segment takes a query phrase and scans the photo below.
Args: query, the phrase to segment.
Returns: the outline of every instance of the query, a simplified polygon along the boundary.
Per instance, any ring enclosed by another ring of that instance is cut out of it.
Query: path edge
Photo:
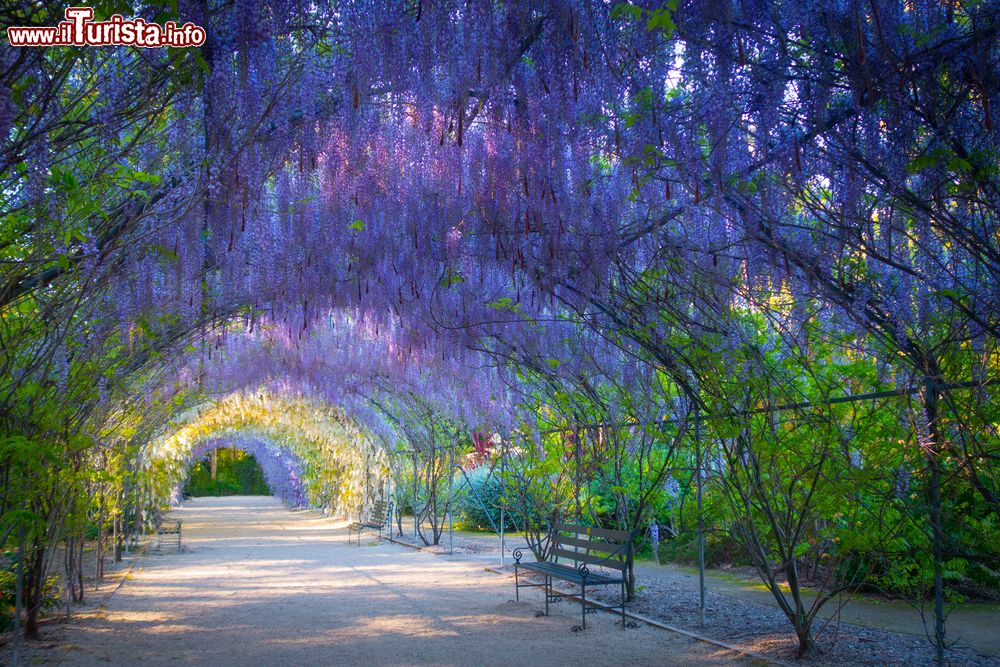
[[[671,625],[632,611],[626,610],[625,616],[629,618],[659,629],[676,633],[692,639],[734,652],[748,657],[755,661],[762,661],[766,664],[775,665],[782,667],[797,667],[791,663],[737,646],[690,630]],[[388,536],[383,539],[391,543],[439,556],[446,555],[419,545],[401,541]],[[587,604],[594,607],[617,615],[621,614],[620,610],[592,600],[587,600]],[[491,566],[485,566],[484,570],[493,574],[510,578],[514,576],[510,573]],[[579,595],[556,588],[561,596],[580,601]]]

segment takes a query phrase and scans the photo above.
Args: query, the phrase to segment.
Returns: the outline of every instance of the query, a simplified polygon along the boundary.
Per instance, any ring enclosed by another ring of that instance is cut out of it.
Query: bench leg
[[[515,593],[516,601],[519,602],[519,585],[518,568],[518,564],[515,564],[514,568],[515,570]]]
[[[549,614],[549,603],[551,595],[551,577],[547,575],[545,577],[545,615],[548,616]]]
[[[626,628],[625,603],[626,596],[625,591],[625,585],[624,580],[621,584],[621,617],[622,626],[623,632]]]
[[[582,582],[581,587],[581,598],[582,620],[582,629],[586,630],[586,584]]]

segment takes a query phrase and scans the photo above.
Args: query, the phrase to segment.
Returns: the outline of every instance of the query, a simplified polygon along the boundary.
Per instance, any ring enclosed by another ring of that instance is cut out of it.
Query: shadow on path
[[[360,547],[348,544],[345,525],[309,511],[290,511],[271,497],[230,497],[191,499],[172,513],[184,521],[184,552],[145,556],[137,565],[132,577],[108,602],[107,607],[46,628],[47,640],[29,647],[25,664],[216,665],[531,665],[535,664],[622,665],[747,664],[748,659],[687,638],[644,626],[623,632],[610,614],[596,614],[584,634],[570,633],[579,611],[571,602],[555,606],[549,618],[534,618],[541,599],[513,603],[514,590],[507,580],[484,571],[482,564],[415,551],[371,539]]]

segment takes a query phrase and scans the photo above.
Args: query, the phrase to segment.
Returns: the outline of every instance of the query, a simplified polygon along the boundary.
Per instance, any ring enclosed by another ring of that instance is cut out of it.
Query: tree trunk
[[[64,565],[65,585],[68,590],[71,604],[67,604],[67,612],[72,603],[78,603],[82,601],[82,591],[78,591],[77,584],[77,567],[76,569],[77,543],[76,538],[71,536],[67,536],[64,542]]]
[[[16,571],[15,590],[15,615],[13,620],[12,661],[13,666],[17,667],[19,662],[20,632],[20,624],[23,611],[23,596],[25,544],[25,532],[23,528],[20,532],[18,544],[18,559]]]
[[[83,603],[85,598],[85,592],[83,568],[83,561],[85,546],[85,537],[82,531],[76,542],[77,554],[74,560],[74,566],[75,570],[74,575],[79,593],[78,603]]]
[[[102,491],[99,502],[98,523],[97,528],[98,528],[96,544],[95,557],[94,591],[98,590],[100,581],[103,577],[104,561],[104,527],[105,517],[103,492]]]
[[[798,623],[796,623],[796,633],[799,644],[797,655],[801,658],[813,647],[813,640],[811,636],[811,631],[810,624],[803,627]]]
[[[801,592],[797,566],[794,556],[794,548],[789,548],[787,556],[789,564],[786,570],[789,588],[794,604],[794,614],[793,623],[799,643],[798,654],[800,658],[806,654],[813,645],[813,640],[811,636],[811,618],[807,616]]]
[[[39,628],[39,617],[44,595],[45,573],[44,569],[45,561],[45,550],[36,538],[27,555],[27,570],[25,579],[24,602],[26,614],[24,633],[25,638],[32,639],[38,639],[40,635]]]
[[[923,444],[930,474],[929,487],[930,521],[931,525],[934,567],[934,641],[936,652],[936,664],[942,667],[945,663],[946,630],[945,625],[944,602],[943,567],[944,536],[941,513],[941,468],[939,456],[942,449],[939,442],[938,415],[938,387],[933,377],[926,377],[923,399],[927,428],[928,442]]]
[[[121,525],[121,518],[117,516],[113,519],[112,530],[113,554],[113,562],[118,564],[122,559],[122,549],[121,538],[122,534]]]
[[[635,548],[634,544],[630,544],[627,559],[626,595],[627,602],[631,602],[635,599],[636,589],[635,560],[634,556]]]

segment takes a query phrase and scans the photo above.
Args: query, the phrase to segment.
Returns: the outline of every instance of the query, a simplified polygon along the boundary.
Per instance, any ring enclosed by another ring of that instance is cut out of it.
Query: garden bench
[[[581,592],[582,625],[572,627],[574,632],[586,629],[586,592],[588,587],[597,586],[619,585],[621,589],[621,602],[622,628],[626,628],[625,605],[625,588],[632,541],[631,532],[570,524],[555,524],[551,534],[551,543],[547,559],[541,561],[520,562],[523,554],[520,549],[514,550],[516,598],[519,602],[519,588],[531,586],[544,587],[546,595],[545,613],[537,612],[537,616],[548,616],[550,603],[565,596],[552,593],[552,579],[560,579],[580,586]],[[523,569],[544,576],[544,584],[530,583],[520,584],[519,569]],[[591,567],[601,568],[595,572]]]
[[[360,547],[361,541],[361,532],[365,530],[377,531],[381,542],[382,533],[387,521],[387,502],[380,500],[374,503],[366,519],[351,523],[348,527],[348,535],[350,543],[352,532],[356,532],[358,537],[358,544]]]
[[[156,524],[156,531],[157,539],[156,552],[160,553],[165,539],[176,543],[176,547],[178,554],[181,550],[181,530],[182,522],[178,520],[164,521],[162,517],[157,517]]]

